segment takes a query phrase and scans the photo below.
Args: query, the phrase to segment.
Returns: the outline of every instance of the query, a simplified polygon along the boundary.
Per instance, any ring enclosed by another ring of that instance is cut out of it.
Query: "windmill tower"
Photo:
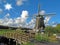
[[[36,17],[36,23],[34,29],[38,30],[42,29],[42,31],[45,27],[44,23],[44,19],[43,15],[40,14],[40,4],[38,4],[38,13]]]

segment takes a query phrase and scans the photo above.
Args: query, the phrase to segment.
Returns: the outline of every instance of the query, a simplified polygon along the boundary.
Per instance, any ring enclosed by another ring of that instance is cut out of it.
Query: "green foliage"
[[[45,28],[45,33],[46,33],[50,34],[57,33],[57,29],[56,31],[55,27],[54,27],[49,26]]]
[[[8,33],[11,32],[9,33],[16,31],[14,30],[4,29],[0,29],[0,35],[5,35],[3,34]]]
[[[55,31],[56,29],[59,34],[60,32],[60,24],[59,24],[55,27]]]
[[[37,34],[35,37],[36,40],[42,42],[48,42],[49,40],[48,35],[46,34]]]
[[[48,26],[45,28],[45,32],[48,33],[60,33],[60,25],[59,23],[56,27]]]

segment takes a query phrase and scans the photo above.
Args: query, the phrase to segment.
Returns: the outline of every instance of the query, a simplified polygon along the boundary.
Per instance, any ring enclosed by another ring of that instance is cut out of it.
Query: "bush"
[[[49,39],[47,34],[42,34],[44,35],[40,34],[37,34],[35,37],[36,40],[40,42],[49,42]]]

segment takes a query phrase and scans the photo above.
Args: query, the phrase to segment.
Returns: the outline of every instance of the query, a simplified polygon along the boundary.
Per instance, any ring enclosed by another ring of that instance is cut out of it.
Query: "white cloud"
[[[53,21],[52,23],[52,27],[56,27],[57,25],[57,23]]]
[[[3,23],[3,19],[0,19],[0,25],[4,24]]]
[[[13,19],[8,19],[7,23],[6,20],[3,24],[3,25],[10,26],[13,24]]]
[[[23,3],[24,2],[27,0],[16,0],[16,5],[21,6]]]
[[[35,23],[36,19],[32,19],[29,23],[30,25]]]
[[[0,8],[0,14],[4,13],[3,12],[3,9]]]
[[[46,24],[47,24],[51,17],[50,16],[46,16],[44,22]]]
[[[13,19],[9,19],[9,21],[7,23],[8,25],[13,24]]]
[[[45,26],[49,26],[51,24],[48,23],[51,17],[50,16],[46,16],[44,22]]]
[[[51,24],[46,23],[45,26],[49,26]]]
[[[25,22],[27,18],[28,14],[28,11],[22,11],[21,18],[21,22]]]
[[[19,17],[18,16],[15,20],[15,23],[18,24],[22,21],[19,21],[22,19]]]
[[[5,16],[5,17],[9,17],[10,15],[8,12]]]
[[[44,15],[45,13],[45,11],[43,9],[40,13],[40,15]]]
[[[28,17],[27,18],[28,14],[28,11],[24,10],[25,11],[22,11],[21,17],[17,17],[15,20],[15,23],[20,26],[21,26],[25,25],[24,26],[26,25],[26,21]]]
[[[15,20],[15,23],[21,24],[19,23],[25,23],[28,17],[27,18],[28,14],[28,11],[24,10],[26,11],[22,11],[21,17],[17,17]]]
[[[0,19],[0,25],[3,25],[10,26],[8,25],[13,23],[13,21],[12,23],[13,19],[9,18],[10,14],[8,12],[4,17],[4,19]]]
[[[58,25],[52,25],[52,27],[56,27]]]
[[[36,20],[37,19],[31,19],[31,21],[25,25],[29,28],[34,28]]]
[[[9,20],[10,14],[8,12],[4,17],[4,22],[8,22]]]
[[[4,17],[4,19],[0,19],[0,24],[5,25],[9,25],[7,26],[13,25],[18,26],[16,25],[21,26],[26,24],[26,21],[28,17],[27,18],[28,14],[28,11],[24,10],[23,10],[21,15],[19,15],[21,16],[14,19],[10,18],[10,14],[8,12]]]

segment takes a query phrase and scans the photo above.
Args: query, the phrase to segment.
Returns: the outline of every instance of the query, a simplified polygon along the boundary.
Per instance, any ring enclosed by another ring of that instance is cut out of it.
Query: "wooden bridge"
[[[8,38],[12,38],[16,40],[18,44],[19,43],[23,43],[30,42],[31,39],[35,37],[35,33],[27,33],[23,31],[19,32],[21,31],[17,31],[13,32],[7,32],[3,33],[2,37],[3,36],[4,36]]]

